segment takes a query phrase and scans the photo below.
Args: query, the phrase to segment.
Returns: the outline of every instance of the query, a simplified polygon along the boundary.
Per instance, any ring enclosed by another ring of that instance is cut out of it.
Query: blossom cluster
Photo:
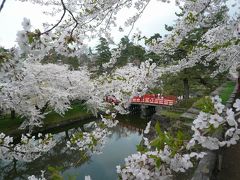
[[[42,153],[49,151],[53,147],[55,146],[55,142],[51,135],[47,134],[44,137],[43,135],[39,133],[37,137],[29,135],[31,134],[23,135],[22,135],[20,143],[15,144],[13,138],[14,137],[7,136],[3,133],[1,133],[0,136],[0,159],[10,160],[14,159],[29,162],[41,156]]]
[[[119,166],[117,166],[117,172],[123,180],[132,179],[137,179],[141,180],[148,179],[171,179],[172,177],[172,171],[179,172],[184,172],[190,168],[193,167],[193,163],[191,161],[192,158],[198,159],[203,157],[206,154],[203,152],[200,153],[192,152],[189,154],[182,154],[184,155],[178,154],[178,153],[173,156],[171,151],[169,147],[166,145],[163,150],[150,150],[144,153],[139,152],[125,158],[125,163],[123,169]]]
[[[118,120],[114,120],[116,116],[116,114],[114,113],[112,113],[110,118],[107,118],[101,115],[101,120],[105,126],[107,126],[109,128],[115,127],[118,123],[119,121]]]
[[[218,97],[220,96],[216,96],[212,98],[212,102],[214,106],[215,110],[214,114],[203,112],[201,112],[193,122],[192,129],[194,133],[191,140],[189,142],[187,146],[187,149],[189,149],[195,145],[197,142],[197,144],[201,144],[203,147],[211,150],[215,150],[220,148],[221,147],[226,146],[228,147],[237,143],[238,139],[239,141],[240,130],[238,126],[239,121],[238,119],[238,123],[235,118],[235,113],[232,108],[226,108],[226,113],[222,110],[226,107],[222,104],[221,103],[221,99]],[[225,129],[224,134],[225,132],[224,138],[223,140],[219,140],[219,138],[215,137],[213,131],[218,128],[223,128]],[[237,99],[235,103],[232,105],[237,109],[235,110],[239,110],[239,100]]]
[[[47,180],[44,176],[44,171],[41,171],[41,176],[42,177],[38,178],[34,175],[28,177],[28,180]]]

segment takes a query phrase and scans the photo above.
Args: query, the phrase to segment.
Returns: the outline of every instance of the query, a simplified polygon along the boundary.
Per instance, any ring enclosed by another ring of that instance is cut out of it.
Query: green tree
[[[175,52],[162,52],[160,55],[160,59],[164,59],[166,60],[165,64],[169,65],[174,64],[172,65],[177,64],[179,60],[184,59],[188,60],[188,56],[194,48],[201,46],[200,41],[204,34],[214,27],[220,22],[224,20],[225,12],[227,11],[227,7],[223,6],[214,16],[214,18],[209,20],[208,24],[209,25],[204,27],[200,25],[198,26],[187,34],[183,39],[179,45],[174,51]],[[215,63],[211,61],[211,65],[210,63],[207,68],[203,66],[205,65],[199,64],[195,64],[197,65],[191,68],[187,68],[177,74],[178,79],[182,81],[183,87],[183,95],[185,99],[189,99],[190,89],[190,84],[188,84],[192,81],[197,81],[202,84],[207,86],[211,84],[208,81],[212,72],[217,68]],[[166,25],[166,29],[170,31],[173,29]],[[183,14],[178,14],[179,17]]]
[[[89,59],[90,58],[86,57],[88,55],[83,54],[79,57],[68,57],[61,55],[57,53],[53,50],[46,56],[45,56],[43,60],[42,59],[42,63],[51,63],[55,64],[59,63],[61,64],[65,64],[69,65],[70,69],[75,70],[79,68],[79,66],[85,64]]]
[[[11,53],[9,52],[10,51],[2,47],[0,47],[0,64],[3,63],[3,62],[11,57]]]
[[[137,63],[141,62],[145,60],[145,55],[146,51],[145,50],[142,46],[138,45],[134,45],[129,39],[127,36],[124,36],[121,40],[119,44],[120,46],[120,44],[127,47],[126,48],[122,50],[121,55],[118,59],[116,65],[118,66],[122,66],[127,64],[128,63],[134,63],[139,64]]]
[[[102,68],[102,64],[109,62],[109,61],[111,58],[111,53],[108,41],[104,38],[102,37],[98,40],[100,41],[100,45],[99,43],[96,47],[97,54],[96,65],[100,66],[100,71]]]

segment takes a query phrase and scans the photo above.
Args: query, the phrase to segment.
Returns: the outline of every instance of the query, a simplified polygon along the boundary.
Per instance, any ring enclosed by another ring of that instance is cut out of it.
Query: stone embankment
[[[214,172],[214,170],[220,170],[222,165],[222,153],[219,152],[221,151],[208,151],[206,155],[200,161],[195,171],[191,180],[204,180],[217,179],[214,177],[212,177]],[[232,107],[233,104],[236,97],[237,91],[237,85],[236,85],[234,90],[231,95],[229,99],[226,103],[226,108],[228,108]],[[191,113],[194,111],[190,110],[193,108],[190,108],[185,115],[183,113],[183,117],[189,117],[193,118],[196,117],[196,113]],[[224,85],[224,84],[211,93],[211,96],[214,96],[219,94],[222,89]],[[215,135],[220,138],[222,135],[222,133],[218,134]]]

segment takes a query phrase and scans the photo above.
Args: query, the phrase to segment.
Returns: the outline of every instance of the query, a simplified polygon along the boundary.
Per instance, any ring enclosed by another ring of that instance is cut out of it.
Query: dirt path
[[[228,148],[226,148],[223,152],[222,170],[218,173],[217,180],[240,180],[240,144],[236,144],[238,145],[233,145],[232,147]]]

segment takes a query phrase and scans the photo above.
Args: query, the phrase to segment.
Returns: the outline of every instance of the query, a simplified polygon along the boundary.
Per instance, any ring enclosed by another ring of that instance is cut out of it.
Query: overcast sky
[[[0,15],[0,46],[5,46],[3,47],[10,48],[16,44],[15,40],[17,31],[22,29],[21,24],[24,17],[30,18],[32,24],[34,28],[38,28],[41,29],[41,24],[49,20],[49,17],[44,16],[42,13],[43,8],[40,6],[34,5],[30,3],[16,1],[14,0],[7,0],[3,9]],[[153,35],[158,32],[158,33],[163,34],[165,33],[164,28],[164,24],[172,24],[176,17],[174,13],[178,10],[174,3],[170,4],[163,3],[153,0],[149,5],[145,11],[141,19],[136,23],[135,28],[139,28],[144,35],[149,36]],[[120,34],[115,31],[113,33],[114,39],[117,43],[124,34]],[[120,13],[120,18],[118,19],[125,20],[124,16],[129,12],[127,11]]]

